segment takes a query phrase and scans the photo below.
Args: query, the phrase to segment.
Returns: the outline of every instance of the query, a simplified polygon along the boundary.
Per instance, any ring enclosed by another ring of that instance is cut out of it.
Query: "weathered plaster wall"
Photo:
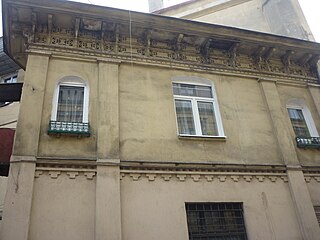
[[[298,223],[294,214],[294,209],[287,183],[285,183],[278,179],[276,183],[270,182],[266,180],[262,183],[255,180],[249,183],[241,180],[236,183],[228,179],[226,182],[220,182],[217,178],[210,182],[203,180],[195,182],[191,179],[187,179],[183,182],[173,179],[169,181],[165,181],[161,178],[156,178],[153,182],[148,182],[147,178],[141,178],[137,181],[133,181],[128,174],[121,181],[121,192],[123,235],[123,240],[154,239],[172,239],[181,240],[188,239],[188,235],[186,219],[185,202],[243,202],[246,228],[249,239],[280,239],[286,240],[289,239],[302,239],[299,232]]]
[[[8,177],[0,176],[0,211],[2,214],[3,209],[5,196],[7,188],[7,185]],[[0,222],[0,231],[1,229],[1,220]]]
[[[43,156],[60,157],[58,156],[71,157],[80,156],[84,158],[96,156],[97,116],[97,96],[98,86],[97,88],[98,70],[97,63],[93,62],[94,63],[79,61],[56,59],[51,59],[49,62],[47,78],[43,81],[46,81],[46,85],[44,99],[44,106],[42,114],[38,156]],[[90,90],[89,101],[89,122],[91,126],[91,131],[92,133],[90,138],[64,137],[60,138],[47,135],[48,125],[51,117],[52,101],[55,89],[61,79],[67,76],[76,76],[81,78],[87,82]]]
[[[32,205],[32,209],[29,235],[29,239],[36,240],[72,239],[83,240],[94,239],[95,219],[95,179],[89,180],[81,173],[73,179],[65,172],[63,172],[56,177],[45,172],[37,178],[35,178]]]
[[[134,65],[134,67],[126,65],[120,65],[120,121],[121,159],[128,160],[138,160],[188,162],[240,163],[255,164],[282,164],[268,112],[260,91],[257,80],[238,77],[199,73],[194,73],[190,71],[181,71],[163,68],[153,68]],[[212,81],[216,90],[225,133],[227,137],[227,141],[216,141],[203,139],[195,140],[178,138],[171,79],[176,76],[199,77]]]
[[[313,205],[314,206],[320,206],[320,183],[316,181],[314,180],[316,179],[309,179],[307,185],[310,195]]]
[[[261,8],[261,0],[254,0],[220,10],[212,12],[202,16],[197,17],[192,20],[194,20],[229,26],[247,29],[263,32],[271,32],[271,30]]]
[[[314,101],[311,95],[309,90],[305,87],[301,87],[287,86],[278,85],[278,90],[281,102],[283,107],[283,111],[287,113],[286,106],[290,99],[299,99],[303,100],[310,111],[318,132],[320,131],[320,117],[317,111],[316,105],[319,104]],[[320,162],[320,155],[318,151],[313,149],[302,149],[296,147],[296,152],[299,160],[302,165],[313,166],[318,166]],[[292,127],[291,129],[291,136],[293,141],[295,141],[295,135]],[[289,116],[287,119],[283,119],[290,125],[290,121]],[[288,114],[285,115],[288,116]],[[316,94],[318,93],[313,93]]]

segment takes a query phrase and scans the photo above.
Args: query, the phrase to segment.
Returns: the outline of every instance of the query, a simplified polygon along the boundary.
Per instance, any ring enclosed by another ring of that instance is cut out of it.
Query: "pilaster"
[[[320,101],[320,85],[308,84],[308,88],[311,96],[313,100],[317,110],[318,115],[320,116],[320,103],[319,105]]]
[[[96,187],[96,221],[95,240],[121,240],[121,206],[120,193],[119,140],[119,79],[118,75],[119,67],[117,62],[112,62],[98,61],[98,87],[97,91],[98,95],[98,105],[97,120],[98,124],[97,149],[97,164]]]
[[[303,172],[299,169],[292,169],[288,168],[287,173],[290,190],[294,204],[297,216],[298,216],[297,220],[298,220],[301,232],[304,240],[314,240],[319,239],[320,234],[320,230],[315,213],[310,195],[304,178]]]
[[[105,159],[105,158],[112,159],[119,159],[119,76],[119,67],[117,62],[113,63],[103,62],[105,61],[99,61],[98,64],[98,98],[98,127],[98,136],[97,151],[98,158]]]
[[[35,163],[36,159],[34,157],[24,156],[12,156],[11,159],[7,190],[4,206],[4,211],[2,223],[2,228],[0,232],[0,240],[28,240],[30,221],[31,210],[32,202],[33,190],[35,167]]]
[[[272,80],[268,80],[260,79],[259,81],[266,104],[268,108],[273,127],[274,132],[276,138],[278,142],[278,146],[282,156],[283,160],[286,165],[300,165],[298,160],[293,141],[292,137],[290,133],[290,122],[286,121],[287,117],[286,109],[283,108],[281,104],[279,95],[277,89],[276,82]]]
[[[287,173],[290,192],[294,205],[297,218],[303,239],[308,240],[316,240],[320,235],[320,231],[313,207],[311,199],[297,155],[295,149],[293,139],[290,133],[290,122],[285,119],[289,119],[286,115],[286,110],[282,107],[277,89],[276,82],[268,79],[260,79],[259,81],[261,85],[262,92],[264,96],[266,104],[268,107],[275,134],[284,163],[287,167]]]
[[[20,107],[13,152],[14,155],[29,156],[35,156],[37,155],[42,114],[45,88],[46,83],[48,66],[49,62],[49,55],[36,55],[30,54],[28,58],[21,99],[20,103]]]
[[[121,211],[120,188],[120,175],[119,160],[101,159],[97,163],[96,193],[96,221],[95,240],[121,240],[122,236],[121,227]]]

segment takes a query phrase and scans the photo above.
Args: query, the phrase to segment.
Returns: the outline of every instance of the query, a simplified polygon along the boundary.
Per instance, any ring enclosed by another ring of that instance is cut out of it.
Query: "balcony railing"
[[[89,123],[68,122],[54,121],[50,121],[49,124],[48,134],[51,135],[69,135],[82,136],[89,137],[90,135],[90,128]]]
[[[300,148],[315,148],[320,149],[320,137],[296,137],[297,146]]]

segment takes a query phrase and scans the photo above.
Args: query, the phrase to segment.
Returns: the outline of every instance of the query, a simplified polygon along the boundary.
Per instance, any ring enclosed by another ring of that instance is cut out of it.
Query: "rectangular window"
[[[175,104],[177,121],[178,127],[179,136],[224,136],[220,115],[217,106],[216,99],[212,90],[212,86],[200,85],[196,85],[180,83],[173,83],[173,89]]]
[[[306,122],[302,109],[288,108],[288,111],[291,122],[296,136],[303,137],[310,137],[310,133],[307,125]]]
[[[57,113],[57,117],[56,121],[67,122],[83,122],[83,114],[84,92],[84,87],[70,86],[59,85],[59,90],[58,102]]]
[[[243,203],[186,203],[187,223],[188,226],[189,240],[222,240],[226,239],[239,240],[246,240],[247,238],[243,214]]]

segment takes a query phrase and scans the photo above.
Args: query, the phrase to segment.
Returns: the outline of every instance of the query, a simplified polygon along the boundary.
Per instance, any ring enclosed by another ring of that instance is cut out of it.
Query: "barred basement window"
[[[246,240],[247,238],[243,215],[243,203],[186,203],[187,221],[188,226],[189,240]]]
[[[320,225],[320,206],[314,206],[314,210],[315,210],[316,217],[318,221],[319,227]]]

